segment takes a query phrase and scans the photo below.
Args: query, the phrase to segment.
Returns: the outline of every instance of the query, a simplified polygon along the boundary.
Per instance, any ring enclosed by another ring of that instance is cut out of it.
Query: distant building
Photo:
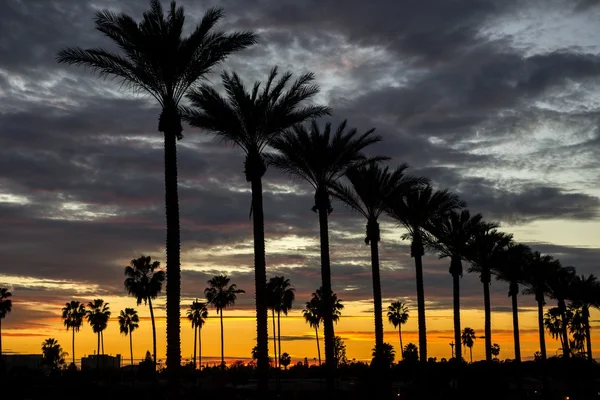
[[[36,354],[2,354],[2,363],[9,369],[16,367],[24,367],[34,369],[39,369],[43,367],[42,362],[42,355]]]
[[[91,355],[82,358],[81,363],[81,369],[95,369],[98,365],[102,369],[119,369],[121,366],[121,355],[117,354],[116,356],[106,355]]]

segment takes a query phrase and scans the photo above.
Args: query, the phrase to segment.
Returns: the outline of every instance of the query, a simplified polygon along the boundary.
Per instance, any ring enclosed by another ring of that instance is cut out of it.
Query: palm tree
[[[330,114],[330,108],[323,106],[309,106],[304,104],[319,92],[318,86],[314,85],[314,75],[310,73],[302,75],[288,87],[292,76],[291,72],[285,72],[277,81],[278,71],[276,67],[271,70],[262,91],[260,81],[254,84],[250,93],[241,78],[235,73],[222,72],[221,76],[227,97],[222,96],[209,85],[203,85],[191,92],[189,96],[193,108],[187,110],[185,118],[191,125],[209,133],[215,134],[225,141],[239,146],[245,154],[244,172],[247,181],[251,183],[252,196],[251,211],[253,218],[254,252],[255,258],[255,282],[257,325],[257,343],[259,351],[258,366],[261,385],[267,386],[268,360],[268,321],[267,306],[264,219],[262,179],[267,169],[264,158],[264,149],[287,128],[310,119]]]
[[[543,322],[545,327],[550,334],[553,339],[559,339],[561,346],[563,350],[563,354],[565,354],[564,350],[565,346],[569,346],[568,337],[567,337],[565,342],[565,337],[563,334],[564,329],[569,325],[571,315],[567,310],[567,313],[563,316],[562,310],[558,307],[553,307],[548,309],[544,316]]]
[[[470,360],[471,364],[473,362],[472,355],[472,348],[474,344],[474,342],[476,338],[475,332],[472,328],[466,327],[465,327],[462,332],[461,337],[461,341],[462,345],[468,347],[470,352]],[[462,357],[462,354],[459,356]]]
[[[53,369],[57,369],[61,367],[65,364],[65,358],[68,354],[64,352],[62,348],[56,339],[52,338],[47,338],[42,344],[42,364],[47,366]]]
[[[100,360],[101,334],[106,329],[108,320],[109,320],[111,313],[108,304],[101,299],[95,299],[87,304],[86,318],[93,330],[98,336],[97,347],[98,345],[97,358],[97,368],[99,368]],[[101,355],[104,355],[103,351]]]
[[[495,343],[492,345],[491,352],[494,358],[495,359],[497,360],[500,353],[500,345],[496,343]]]
[[[388,343],[382,343],[382,345],[378,347],[372,348],[372,365],[375,364],[380,363],[385,366],[389,368],[394,363],[395,355],[395,351],[392,345]]]
[[[370,245],[371,255],[372,279],[374,302],[375,348],[383,347],[383,329],[382,300],[378,244],[380,240],[380,230],[378,220],[385,209],[384,200],[395,192],[406,193],[424,184],[428,183],[427,179],[408,176],[404,174],[409,165],[403,164],[391,172],[388,167],[383,168],[374,161],[364,166],[351,168],[347,171],[346,176],[350,184],[349,186],[337,183],[333,187],[332,195],[360,214],[367,220],[365,244]]]
[[[450,258],[450,266],[449,271],[452,277],[453,283],[453,305],[455,353],[458,359],[462,359],[461,338],[460,307],[460,279],[463,275],[463,267],[462,262],[466,260],[467,248],[468,244],[474,236],[480,231],[498,227],[494,224],[484,222],[481,214],[471,215],[468,209],[450,212],[446,218],[443,218],[438,222],[428,228],[432,235],[426,236],[426,246],[437,252],[440,258]]]
[[[1,368],[2,354],[2,332],[1,328],[2,320],[11,312],[12,308],[12,301],[10,298],[13,294],[6,288],[0,288],[0,366]]]
[[[576,277],[576,272],[574,267],[567,266],[555,269],[548,277],[547,284],[547,294],[552,298],[556,300],[561,314],[561,318],[563,322],[561,326],[562,341],[563,347],[563,356],[568,359],[570,356],[570,351],[568,335],[568,324],[564,321],[568,321],[566,301],[570,296],[573,290],[574,284]]]
[[[418,349],[416,345],[412,343],[408,343],[403,350],[403,354],[402,357],[404,361],[417,362],[419,358]]]
[[[139,317],[136,310],[132,308],[126,308],[120,311],[120,314],[118,318],[119,329],[121,333],[125,335],[129,335],[130,343],[130,349],[131,365],[134,365],[133,351],[132,336],[132,332],[139,327]]]
[[[531,260],[526,266],[524,273],[525,278],[523,282],[526,287],[522,293],[526,295],[534,295],[538,306],[538,320],[541,360],[547,360],[546,350],[544,328],[544,308],[545,302],[544,298],[547,291],[547,283],[549,275],[556,269],[560,267],[560,262],[549,255],[542,255],[538,252],[534,251],[531,256]]]
[[[331,294],[331,274],[329,250],[328,221],[328,216],[332,211],[330,195],[333,187],[338,180],[347,173],[348,169],[362,165],[370,161],[361,151],[370,145],[380,141],[382,137],[373,135],[374,129],[369,130],[361,135],[357,135],[357,129],[346,130],[347,122],[343,121],[333,133],[331,123],[327,123],[322,131],[317,122],[313,120],[309,128],[303,125],[297,125],[284,135],[275,139],[272,145],[280,154],[271,154],[266,157],[269,164],[273,165],[291,176],[309,183],[315,191],[313,211],[318,212],[320,231],[321,263],[321,276],[323,292],[328,298]],[[327,377],[328,387],[332,387],[334,383],[334,335],[332,313],[328,312],[324,314],[325,357],[328,370]],[[333,304],[329,299],[325,299],[325,304]],[[383,157],[372,160],[379,160]]]
[[[133,90],[149,94],[157,100],[162,109],[157,129],[164,134],[165,164],[165,196],[167,231],[166,249],[169,278],[167,282],[167,367],[175,373],[169,374],[172,383],[177,381],[181,358],[180,349],[180,238],[176,141],[183,138],[179,103],[184,96],[195,83],[206,75],[232,52],[242,50],[256,42],[256,36],[252,31],[229,34],[212,30],[223,15],[223,10],[216,8],[209,9],[189,36],[182,37],[185,17],[183,7],[177,7],[175,0],[171,3],[169,11],[165,16],[160,0],[151,0],[150,7],[139,23],[128,15],[107,10],[96,13],[95,28],[113,41],[121,49],[117,54],[98,48],[91,49],[67,48],[60,51],[57,57],[58,62],[90,68],[102,77],[116,77]]]
[[[392,303],[388,308],[388,319],[391,324],[396,328],[397,326],[399,334],[400,352],[402,354],[403,345],[402,341],[401,326],[406,323],[409,317],[409,311],[408,307],[405,302],[397,301]]]
[[[197,298],[190,306],[190,307],[187,311],[187,317],[191,322],[192,327],[194,330],[194,354],[193,358],[194,368],[195,369],[197,365],[196,362],[196,358],[197,350],[196,352],[197,336],[198,338],[199,352],[199,356],[200,366],[202,365],[201,336],[201,332],[202,328],[208,317],[207,303],[199,302]]]
[[[286,352],[284,352],[280,357],[280,364],[283,365],[285,370],[287,370],[287,368],[291,362],[291,356]]]
[[[469,243],[467,253],[467,258],[471,264],[468,272],[473,273],[479,273],[483,287],[484,297],[485,325],[485,346],[486,360],[491,362],[492,358],[491,347],[492,349],[491,324],[491,311],[490,288],[492,269],[498,264],[502,253],[512,240],[512,235],[500,232],[496,229],[490,229],[478,232]]]
[[[315,333],[316,337],[319,365],[321,365],[321,357],[318,332],[321,320],[320,309],[318,304],[314,296],[310,301],[306,302],[305,307],[302,312],[305,320],[309,325],[310,327],[315,329]]]
[[[72,362],[75,366],[75,332],[79,331],[83,323],[83,320],[86,315],[86,311],[84,305],[77,301],[73,301],[66,303],[62,310],[62,317],[64,325],[67,329],[67,332],[70,328],[72,331]]]
[[[531,250],[527,245],[519,244],[509,243],[507,249],[501,255],[499,264],[492,267],[497,279],[509,283],[509,288],[508,295],[512,301],[513,325],[515,360],[520,363],[521,360],[518,313],[518,307],[517,298],[519,291],[519,283],[524,280],[524,272],[528,264],[531,260]]]
[[[221,336],[221,364],[223,368],[225,367],[224,354],[223,315],[223,310],[234,305],[237,299],[237,294],[245,293],[245,291],[237,288],[236,284],[230,284],[231,279],[226,275],[218,275],[207,281],[209,287],[205,289],[204,293],[208,303],[212,305],[220,316]]]
[[[404,226],[408,232],[402,239],[411,239],[411,257],[415,259],[417,294],[419,341],[420,362],[425,363],[427,359],[427,345],[425,311],[425,302],[422,258],[425,254],[424,247],[424,238],[426,234],[425,230],[431,226],[435,226],[437,222],[447,217],[449,213],[466,205],[455,195],[450,193],[446,190],[435,191],[428,185],[406,193],[400,190],[393,193],[386,199],[386,207],[389,215]]]
[[[156,331],[152,300],[156,299],[162,290],[162,285],[165,280],[165,272],[160,269],[160,262],[156,261],[152,261],[151,256],[142,256],[136,259],[132,259],[129,266],[125,267],[124,271],[126,278],[124,282],[125,288],[130,296],[135,297],[138,307],[142,302],[148,304],[151,318],[153,338],[153,358],[155,365],[157,360],[156,341]]]
[[[282,276],[276,276],[271,278],[267,284],[267,290],[269,294],[270,301],[273,310],[277,312],[278,353],[280,355],[275,354],[276,359],[281,359],[281,340],[280,317],[281,313],[287,316],[288,313],[292,306],[295,299],[295,288],[291,285],[290,281]]]
[[[592,274],[587,276],[583,275],[575,277],[572,288],[571,301],[573,306],[581,309],[582,324],[585,331],[585,339],[587,350],[587,356],[588,360],[593,360],[590,326],[590,315],[589,311],[591,307],[600,308],[600,283],[596,277]]]

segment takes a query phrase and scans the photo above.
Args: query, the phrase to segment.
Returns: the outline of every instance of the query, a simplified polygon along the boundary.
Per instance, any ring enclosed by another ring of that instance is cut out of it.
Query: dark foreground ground
[[[215,368],[199,371],[184,368],[179,399],[212,399],[217,400],[240,399],[301,399],[305,400],[402,399],[521,399],[600,400],[600,365],[582,360],[572,360],[552,359],[545,362],[527,362],[520,364],[509,362],[477,363],[468,365],[455,363],[429,363],[423,366],[416,364],[400,364],[383,373],[375,371],[365,364],[352,364],[338,368],[335,391],[327,390],[322,369],[318,367],[295,367],[279,372],[279,390],[275,378],[271,382],[271,390],[268,397],[258,397],[255,391],[255,370],[246,366],[236,366],[225,371]],[[108,371],[38,371],[21,369],[4,372],[0,378],[0,399],[14,400],[27,399],[100,399],[104,400],[137,399],[152,400],[176,398],[168,389],[163,375],[122,370]],[[273,369],[271,376],[276,377]]]

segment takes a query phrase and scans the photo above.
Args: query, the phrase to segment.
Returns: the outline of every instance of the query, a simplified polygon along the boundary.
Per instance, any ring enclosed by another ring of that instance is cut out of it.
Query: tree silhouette
[[[397,301],[392,303],[388,308],[388,319],[391,324],[396,328],[398,328],[401,353],[403,348],[402,339],[401,326],[406,323],[409,317],[409,310],[405,302]]]
[[[320,324],[322,318],[321,318],[319,306],[315,297],[313,297],[310,301],[306,302],[305,307],[302,312],[305,320],[309,325],[310,327],[315,329],[316,340],[317,346],[319,365],[321,365],[321,357],[319,341],[318,331]]]
[[[10,298],[13,294],[7,290],[9,289],[4,288],[0,288],[0,368],[2,363],[2,320],[6,318],[6,317],[12,310],[12,301]]]
[[[587,350],[587,356],[588,360],[593,360],[590,326],[590,313],[589,311],[591,307],[600,308],[600,283],[594,274],[586,275],[576,276],[572,284],[572,292],[570,297],[572,306],[581,309],[582,324],[585,332],[585,339]]]
[[[376,365],[380,363],[387,368],[393,365],[395,357],[395,351],[392,345],[384,342],[378,347],[372,349],[372,357],[371,365]]]
[[[104,303],[103,299],[95,299],[87,304],[86,319],[92,328],[94,333],[96,333],[98,338],[97,343],[98,348],[97,353],[97,369],[100,365],[100,360],[101,334],[106,329],[111,313],[108,303]],[[101,355],[105,355],[103,351]]]
[[[120,314],[118,318],[119,329],[121,334],[129,335],[130,343],[130,351],[131,365],[134,366],[133,349],[132,336],[132,332],[138,328],[139,328],[139,317],[136,310],[132,308],[126,308],[120,311]]]
[[[568,323],[565,322],[569,320],[568,311],[566,304],[566,300],[569,298],[574,286],[576,277],[575,268],[567,266],[554,269],[548,276],[547,285],[547,293],[549,296],[557,301],[558,307],[561,314],[561,319],[563,322],[561,325],[561,340],[563,351],[563,355],[566,359],[570,357],[570,348],[568,336]]]
[[[291,285],[290,281],[282,276],[276,276],[271,278],[267,284],[267,289],[270,307],[277,313],[277,328],[279,356],[276,349],[275,358],[281,359],[281,337],[280,316],[282,312],[286,316],[292,307],[295,297],[295,288]]]
[[[230,284],[230,278],[225,275],[218,275],[207,281],[209,287],[205,289],[204,293],[208,303],[212,305],[220,316],[221,336],[221,366],[225,368],[224,353],[223,317],[223,310],[234,305],[237,299],[237,294],[245,293],[245,291],[237,288],[236,284]]]
[[[328,216],[332,211],[330,195],[334,185],[340,178],[346,174],[349,168],[363,165],[369,161],[362,152],[367,147],[382,140],[380,136],[373,135],[373,128],[359,136],[356,129],[346,130],[347,121],[343,121],[336,130],[332,131],[331,123],[327,123],[322,131],[317,122],[313,120],[309,127],[302,125],[297,125],[283,136],[275,139],[271,145],[280,153],[271,154],[266,157],[269,164],[273,165],[294,178],[308,182],[315,191],[313,211],[318,213],[320,232],[321,264],[321,275],[322,285],[325,296],[332,294],[328,228]],[[334,337],[333,322],[331,318],[332,313],[324,313],[325,354],[327,370],[327,382],[329,389],[334,387]],[[332,304],[326,298],[325,304]]]
[[[197,351],[196,347],[198,338],[199,351],[199,355],[200,367],[202,364],[202,349],[201,334],[202,328],[208,317],[207,303],[199,302],[197,298],[190,306],[190,307],[187,311],[187,317],[191,322],[192,327],[194,330],[194,352],[193,361],[194,369],[196,369],[196,357]]]
[[[346,346],[344,342],[340,336],[335,336],[334,341],[334,352],[335,358],[334,358],[336,366],[342,364],[347,364]]]
[[[498,356],[500,353],[500,348],[499,344],[495,343],[492,345],[491,352],[495,360],[496,359],[497,361]]]
[[[568,326],[569,331],[571,334],[573,339],[570,343],[570,348],[572,353],[584,357],[585,355],[586,330],[585,321],[581,307],[577,308],[570,305],[568,308],[572,316],[570,319]]]
[[[68,354],[64,352],[62,348],[59,344],[57,340],[53,338],[47,338],[42,344],[42,364],[47,366],[53,369],[58,369],[64,366],[65,362],[65,359]]]
[[[160,262],[156,261],[152,261],[151,256],[142,256],[136,259],[132,259],[129,266],[125,267],[124,271],[126,278],[124,282],[125,288],[130,296],[135,297],[138,307],[142,302],[148,304],[151,318],[153,338],[153,358],[155,365],[157,360],[156,343],[156,331],[152,300],[156,299],[162,290],[162,286],[166,276],[164,271],[160,270]]]
[[[67,329],[67,332],[70,328],[72,332],[72,362],[75,366],[75,332],[79,331],[83,323],[83,321],[86,315],[86,311],[84,305],[77,301],[73,301],[66,303],[62,310],[62,317],[64,325]]]
[[[475,331],[471,328],[467,327],[465,327],[462,332],[461,337],[461,341],[462,345],[468,347],[470,352],[470,360],[471,364],[473,362],[472,353],[472,348],[476,339]],[[460,357],[462,357],[461,353]],[[458,354],[456,355],[459,356]]]
[[[157,130],[164,133],[165,173],[165,197],[167,230],[166,253],[169,276],[167,283],[167,367],[172,371],[169,375],[172,384],[177,382],[181,358],[180,349],[180,238],[176,140],[183,139],[179,103],[190,88],[207,74],[231,53],[246,48],[256,42],[256,34],[248,32],[228,34],[212,29],[223,15],[223,10],[216,8],[209,9],[189,36],[182,38],[185,16],[183,7],[177,7],[174,0],[165,16],[160,0],[150,0],[150,8],[139,23],[124,13],[114,13],[108,10],[97,12],[95,21],[96,29],[114,42],[121,51],[115,54],[100,48],[89,49],[73,48],[62,49],[56,59],[62,63],[90,68],[102,77],[116,77],[121,79],[124,85],[136,91],[147,93],[156,99],[162,109]]]
[[[564,356],[565,354],[565,347],[569,348],[569,343],[568,336],[564,336],[563,332],[566,330],[572,317],[572,313],[568,310],[563,314],[562,310],[558,307],[552,307],[545,313],[543,322],[546,329],[553,339],[559,339]]]
[[[419,359],[419,355],[418,348],[415,344],[411,343],[408,343],[403,350],[403,354],[402,356],[404,361],[409,362],[417,362]]]
[[[291,356],[287,353],[285,352],[281,355],[280,360],[280,364],[283,365],[285,370],[287,370],[287,368],[291,362]]]

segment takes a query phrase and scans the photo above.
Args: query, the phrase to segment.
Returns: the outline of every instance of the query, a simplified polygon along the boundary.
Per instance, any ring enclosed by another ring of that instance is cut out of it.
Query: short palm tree
[[[197,348],[196,345],[199,344],[199,362],[202,367],[202,349],[201,334],[202,328],[208,318],[208,314],[207,303],[198,301],[197,298],[190,306],[187,312],[187,317],[190,321],[193,329],[194,329],[194,351],[193,360],[194,370],[197,366],[196,361]]]
[[[399,336],[400,349],[400,353],[402,353],[403,345],[402,339],[401,326],[407,322],[409,317],[409,311],[408,307],[405,302],[397,301],[392,303],[388,307],[388,319],[391,324],[396,328],[398,328]]]
[[[564,317],[562,311],[559,307],[551,307],[544,315],[543,323],[546,329],[553,339],[557,339],[561,342],[561,347],[563,350],[563,354],[565,354],[564,351],[565,346],[569,346],[568,336],[565,343],[565,337],[563,334],[564,329],[568,328],[569,322],[569,317],[572,315],[567,311]]]
[[[156,299],[161,292],[163,283],[165,281],[166,275],[164,271],[160,269],[160,261],[152,261],[151,256],[142,256],[136,259],[132,259],[129,266],[125,267],[124,271],[126,278],[124,282],[125,288],[130,296],[135,297],[138,306],[143,302],[148,305],[151,318],[153,338],[153,359],[155,364],[157,359],[156,342],[156,333],[155,320],[153,311],[152,300]]]
[[[422,258],[425,254],[424,241],[426,234],[426,229],[437,224],[441,220],[447,217],[449,213],[465,206],[463,202],[455,195],[445,190],[434,191],[432,187],[428,185],[406,193],[400,190],[393,193],[386,199],[386,205],[387,213],[395,220],[404,226],[408,232],[402,239],[411,239],[411,256],[415,260],[417,295],[420,361],[423,363],[427,361],[427,344],[425,310],[425,302]]]
[[[291,356],[286,352],[284,352],[280,357],[280,363],[283,367],[284,365],[284,369],[287,370],[287,368],[291,362]]]
[[[47,338],[42,344],[42,364],[51,368],[52,369],[57,369],[61,367],[65,364],[65,358],[67,355],[62,348],[56,339],[52,338]]]
[[[150,0],[150,8],[139,23],[128,15],[107,10],[96,13],[95,28],[114,42],[121,51],[115,53],[99,48],[88,49],[70,48],[61,50],[57,55],[58,62],[90,68],[102,77],[116,77],[133,90],[146,93],[156,99],[162,109],[157,129],[164,134],[166,219],[167,227],[166,253],[169,276],[167,283],[167,367],[174,372],[169,375],[173,382],[177,381],[181,358],[180,349],[180,236],[176,140],[183,139],[180,108],[180,101],[192,86],[205,76],[231,53],[247,48],[256,42],[256,36],[252,31],[228,34],[213,29],[223,15],[223,10],[216,8],[209,9],[189,36],[183,37],[185,15],[183,7],[177,7],[175,0],[171,3],[169,11],[165,14],[159,0]]]
[[[276,276],[271,278],[267,284],[267,291],[269,295],[270,303],[274,311],[277,312],[277,325],[278,347],[278,355],[276,352],[275,356],[279,361],[281,358],[281,335],[280,316],[282,312],[286,317],[290,309],[291,310],[295,297],[295,288],[291,285],[290,281],[282,276]]]
[[[320,231],[321,263],[321,276],[323,293],[327,298],[332,294],[328,226],[328,216],[332,211],[330,194],[333,187],[339,179],[347,173],[348,169],[366,164],[370,160],[362,153],[366,147],[382,140],[380,136],[373,135],[374,128],[360,135],[356,129],[345,130],[348,122],[344,121],[333,131],[331,123],[327,123],[322,131],[317,122],[313,120],[309,127],[302,125],[297,125],[284,135],[275,139],[271,144],[279,153],[268,155],[267,160],[269,164],[273,165],[290,176],[308,182],[315,190],[313,211],[318,212]],[[325,355],[327,370],[327,381],[330,388],[334,385],[334,371],[336,364],[334,360],[334,334],[332,312],[326,312],[324,316]],[[333,304],[329,299],[325,299],[324,304]]]
[[[516,244],[512,242],[508,244],[507,248],[501,255],[499,259],[500,263],[493,267],[493,271],[497,279],[508,283],[509,287],[508,296],[511,297],[513,318],[514,349],[516,362],[520,362],[521,358],[519,329],[518,308],[517,297],[519,293],[519,283],[524,280],[524,273],[528,264],[531,260],[531,250],[528,246],[521,244]]]
[[[102,299],[95,299],[87,304],[86,318],[93,330],[93,332],[97,334],[97,344],[98,348],[97,353],[97,368],[100,364],[100,360],[101,336],[106,327],[111,314],[109,304],[104,302]],[[104,355],[103,351],[101,355]]]
[[[126,308],[120,311],[120,314],[118,318],[119,329],[121,334],[129,335],[130,343],[130,351],[131,365],[134,366],[132,335],[133,331],[139,328],[139,317],[136,310],[132,308]]]
[[[587,356],[588,360],[593,360],[590,326],[590,307],[600,308],[600,281],[592,274],[587,276],[583,275],[576,277],[573,283],[570,299],[573,306],[581,309],[581,315],[583,328],[585,332],[585,340],[587,349]]]
[[[395,356],[395,351],[392,345],[388,343],[383,343],[378,347],[372,348],[372,365],[375,364],[380,363],[388,367],[392,366],[394,362]]]
[[[486,361],[492,361],[491,307],[490,288],[492,270],[500,261],[502,253],[512,240],[512,235],[506,234],[501,232],[496,229],[489,229],[487,230],[478,232],[469,243],[466,258],[470,261],[471,265],[467,272],[474,273],[479,273],[480,280],[483,286],[484,298],[485,326],[485,345]]]
[[[250,92],[240,77],[235,73],[222,72],[221,76],[227,97],[222,96],[209,85],[203,85],[191,92],[189,96],[192,106],[186,113],[185,118],[191,125],[209,133],[215,134],[225,141],[234,144],[242,149],[245,154],[245,176],[247,181],[251,183],[252,196],[251,211],[253,218],[254,252],[255,256],[255,279],[257,326],[257,343],[259,351],[258,368],[262,384],[267,385],[268,359],[268,325],[266,279],[263,196],[262,179],[267,169],[263,154],[266,147],[287,128],[312,118],[330,114],[330,108],[323,106],[314,106],[304,104],[319,92],[318,86],[314,85],[314,75],[310,73],[302,75],[295,81],[291,83],[292,73],[286,72],[277,81],[278,69],[273,67],[262,89],[260,82],[256,82]]]
[[[321,356],[318,332],[321,320],[320,309],[318,304],[314,296],[310,301],[306,302],[305,307],[302,312],[305,320],[309,325],[310,327],[315,329],[319,365],[321,365]]]
[[[205,289],[204,293],[208,303],[214,307],[220,316],[221,336],[221,367],[225,367],[224,355],[223,314],[223,310],[234,305],[237,299],[237,295],[240,294],[245,293],[245,291],[237,288],[236,284],[230,284],[231,279],[225,275],[219,275],[214,277],[207,282],[209,287]]]
[[[474,344],[474,342],[476,338],[475,332],[472,328],[466,327],[465,327],[462,332],[461,337],[461,341],[462,345],[468,347],[470,352],[470,360],[471,364],[473,362],[472,353],[472,348]],[[462,357],[462,355],[459,356]]]
[[[440,258],[450,258],[450,266],[449,271],[452,277],[453,283],[453,308],[454,330],[454,341],[456,348],[457,359],[462,359],[461,338],[460,305],[460,279],[463,275],[463,262],[467,253],[467,247],[472,238],[480,231],[495,228],[495,224],[488,223],[484,222],[481,214],[471,215],[469,209],[455,210],[449,213],[447,217],[441,219],[427,229],[432,233],[426,237],[426,246],[437,252]]]
[[[70,328],[72,332],[72,362],[75,366],[75,332],[79,331],[83,323],[83,321],[86,315],[86,311],[84,305],[77,301],[73,301],[66,303],[62,310],[62,317],[64,325],[67,329],[67,332]]]
[[[526,288],[522,291],[524,295],[534,295],[538,306],[538,322],[541,360],[546,360],[547,356],[546,351],[544,327],[544,315],[545,295],[548,290],[547,283],[549,277],[560,265],[559,261],[548,255],[543,255],[536,251],[532,252],[530,261],[526,266],[524,273],[524,279],[523,283]]]
[[[2,358],[2,329],[1,331],[2,324],[2,320],[11,312],[12,308],[12,301],[10,298],[13,294],[6,288],[0,288],[0,365]]]
[[[547,294],[552,298],[557,301],[563,323],[561,326],[562,332],[561,330],[563,349],[563,355],[566,359],[570,357],[570,349],[568,335],[568,324],[563,322],[568,320],[568,311],[566,301],[570,296],[574,288],[576,276],[576,272],[574,267],[567,266],[555,269],[548,277],[547,284]]]
[[[383,347],[383,325],[379,254],[378,244],[380,240],[380,231],[378,219],[385,210],[385,199],[395,192],[406,193],[428,183],[427,179],[414,177],[404,174],[409,165],[403,164],[391,171],[387,167],[383,168],[374,161],[366,165],[349,169],[346,174],[349,185],[337,183],[333,186],[332,195],[360,214],[367,220],[365,244],[370,245],[371,255],[372,278],[374,309],[375,341],[375,348]]]

